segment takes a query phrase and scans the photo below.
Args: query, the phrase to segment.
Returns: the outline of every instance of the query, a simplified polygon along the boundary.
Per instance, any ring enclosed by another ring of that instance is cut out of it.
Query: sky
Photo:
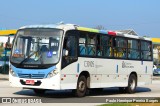
[[[0,0],[0,29],[17,29],[22,26],[26,25],[49,24],[55,24],[61,22],[74,24],[86,27],[96,28],[98,25],[102,25],[106,30],[119,30],[132,29],[136,32],[141,36],[160,37],[160,0]]]

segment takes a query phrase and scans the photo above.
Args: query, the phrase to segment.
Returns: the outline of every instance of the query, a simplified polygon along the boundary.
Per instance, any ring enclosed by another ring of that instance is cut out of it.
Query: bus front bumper
[[[47,79],[49,78],[41,79],[30,79],[22,78],[14,77],[11,75],[9,75],[9,78],[10,86],[15,87],[31,88],[44,89],[60,90],[60,80],[57,79],[60,79],[59,75],[54,76],[54,77]]]

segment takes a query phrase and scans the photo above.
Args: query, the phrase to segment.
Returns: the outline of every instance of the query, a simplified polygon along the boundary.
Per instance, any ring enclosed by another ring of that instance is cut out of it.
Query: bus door
[[[76,88],[77,78],[76,76],[78,75],[77,68],[78,63],[77,62],[78,58],[77,56],[78,38],[78,32],[74,30],[69,30],[71,31],[67,31],[64,39],[62,53],[61,69],[61,75],[62,79],[64,76],[64,80],[62,81],[61,82],[61,88],[70,89],[74,89]]]

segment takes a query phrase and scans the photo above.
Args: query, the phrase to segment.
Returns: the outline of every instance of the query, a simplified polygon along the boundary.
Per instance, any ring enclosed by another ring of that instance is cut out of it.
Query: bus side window
[[[80,32],[79,41],[79,55],[82,56],[87,55],[87,43],[86,45],[87,41],[87,33],[85,32]]]
[[[147,41],[141,41],[141,59],[144,60],[152,60],[152,54],[151,56],[152,52],[152,48],[151,44],[152,46],[151,42]]]
[[[103,35],[103,34],[99,36],[98,41],[98,56],[111,57],[112,57],[112,50],[111,46],[112,42],[111,37],[107,35]]]
[[[86,49],[85,45],[86,39],[84,38],[79,38],[79,51],[80,55],[85,55],[86,53]]]
[[[114,48],[114,57],[119,58],[127,58],[127,52],[126,54],[127,48],[127,40],[125,38],[117,37],[118,38],[114,38],[114,44],[113,42],[114,46],[113,44]]]
[[[139,46],[139,41],[134,39],[128,39],[128,59],[132,59],[139,60],[140,58],[140,46],[139,48],[140,44]]]
[[[96,54],[96,34],[92,33],[88,33],[87,36],[87,55],[90,56],[95,56]]]

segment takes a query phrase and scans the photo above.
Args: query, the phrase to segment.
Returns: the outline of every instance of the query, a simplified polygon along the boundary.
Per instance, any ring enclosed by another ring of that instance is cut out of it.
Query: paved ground
[[[10,77],[6,74],[1,74],[0,72],[0,80],[8,80],[9,78],[7,77]]]
[[[160,80],[154,80],[152,84],[148,85],[146,85],[139,87],[136,89],[136,93],[134,94],[121,94],[118,89],[119,88],[108,88],[104,89],[104,91],[103,92],[95,93],[88,95],[90,97],[160,97]],[[5,81],[0,81],[0,97],[35,97],[37,96],[32,90],[28,89],[17,88],[13,88],[9,86],[9,82],[7,80]],[[67,98],[72,97],[73,99],[71,91],[67,90],[69,91],[47,91],[45,95],[41,97],[61,98]]]

